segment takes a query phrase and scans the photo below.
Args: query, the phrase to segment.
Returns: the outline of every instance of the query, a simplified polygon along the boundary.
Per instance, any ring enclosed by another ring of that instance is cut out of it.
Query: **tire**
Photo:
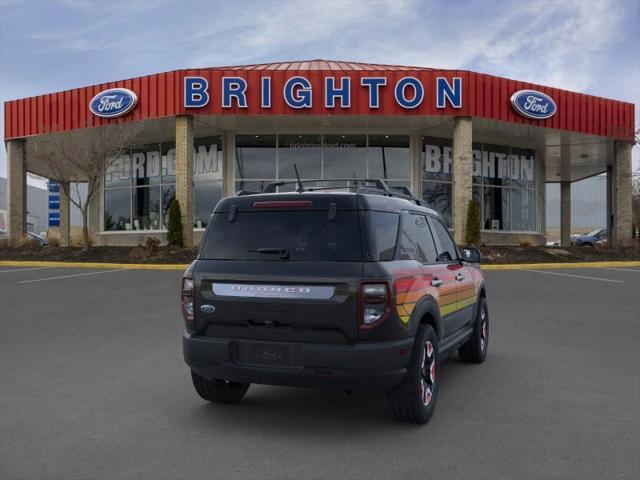
[[[387,393],[387,399],[391,410],[395,417],[402,421],[423,424],[429,421],[434,411],[438,395],[439,385],[436,374],[439,368],[438,345],[438,338],[433,328],[429,325],[420,325],[416,337],[409,366],[403,383],[395,389]]]
[[[246,383],[229,382],[217,379],[208,380],[191,371],[192,382],[195,389],[199,396],[205,400],[216,403],[236,403],[240,401],[246,393],[249,388],[250,384]]]
[[[461,358],[464,362],[471,363],[481,363],[485,361],[488,349],[489,335],[489,314],[486,300],[484,297],[480,297],[472,336],[467,342],[460,347],[458,351]]]

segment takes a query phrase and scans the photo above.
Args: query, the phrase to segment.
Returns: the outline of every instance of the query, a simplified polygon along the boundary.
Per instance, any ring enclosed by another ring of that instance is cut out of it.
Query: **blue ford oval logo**
[[[113,118],[122,116],[134,109],[138,101],[137,95],[131,90],[123,88],[112,88],[101,92],[92,98],[89,104],[89,108],[94,115],[105,118]]]
[[[556,113],[557,107],[552,98],[545,94],[534,90],[521,90],[514,93],[511,97],[511,103],[514,109],[521,115],[528,118],[541,120],[550,118]]]

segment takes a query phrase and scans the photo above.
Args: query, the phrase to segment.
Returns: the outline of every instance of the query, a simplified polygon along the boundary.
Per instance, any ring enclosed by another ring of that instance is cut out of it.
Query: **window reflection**
[[[423,198],[431,208],[438,212],[447,226],[451,227],[451,200],[452,188],[451,183],[439,182],[423,182]]]
[[[296,179],[294,167],[294,163],[297,167],[301,178],[312,179],[317,179],[322,178],[322,135],[278,135],[278,179]]]
[[[243,179],[251,179],[276,178],[276,135],[236,135],[236,177]]]
[[[472,197],[479,202],[482,210],[483,220],[482,228],[489,230],[536,231],[535,214],[535,150],[479,143],[472,143]],[[423,198],[442,214],[446,223],[450,226],[451,193],[447,196],[444,192],[451,191],[451,183],[453,166],[451,156],[451,140],[427,137],[423,137],[423,147],[422,158]]]
[[[366,169],[367,154],[366,147],[366,135],[325,135],[323,145],[323,178],[328,179],[365,178],[367,174]]]
[[[509,189],[497,187],[484,187],[484,223],[483,228],[487,230],[509,230]]]
[[[160,228],[160,187],[138,187],[133,189],[133,213],[132,230],[156,230]]]
[[[370,135],[367,156],[368,169],[367,178],[400,179],[410,178],[411,172],[411,165],[409,137],[405,135]]]
[[[130,201],[131,189],[127,188],[125,189],[113,189],[105,190],[105,195],[104,200],[105,204],[104,211],[104,231],[123,230],[131,230],[130,213]]]

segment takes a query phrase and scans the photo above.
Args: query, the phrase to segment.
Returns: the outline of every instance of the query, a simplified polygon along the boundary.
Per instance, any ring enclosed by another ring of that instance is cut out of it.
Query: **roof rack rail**
[[[348,178],[346,179],[314,179],[304,180],[305,184],[316,182],[332,182],[330,183],[344,182],[346,185],[326,185],[319,187],[304,186],[297,180],[272,182],[265,186],[262,193],[275,193],[278,187],[289,185],[297,185],[299,192],[307,192],[342,188],[355,189],[357,193],[377,194],[392,197],[401,198],[412,201],[421,206],[429,208],[427,202],[416,197],[407,186],[389,186],[385,180],[379,179],[368,179]],[[246,193],[242,192],[242,195],[253,194],[248,192]]]

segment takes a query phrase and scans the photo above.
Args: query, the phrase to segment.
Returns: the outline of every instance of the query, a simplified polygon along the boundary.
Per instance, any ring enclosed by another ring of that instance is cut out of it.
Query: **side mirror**
[[[463,261],[470,263],[481,263],[481,255],[480,251],[476,248],[471,246],[465,246],[462,250],[462,256]]]

